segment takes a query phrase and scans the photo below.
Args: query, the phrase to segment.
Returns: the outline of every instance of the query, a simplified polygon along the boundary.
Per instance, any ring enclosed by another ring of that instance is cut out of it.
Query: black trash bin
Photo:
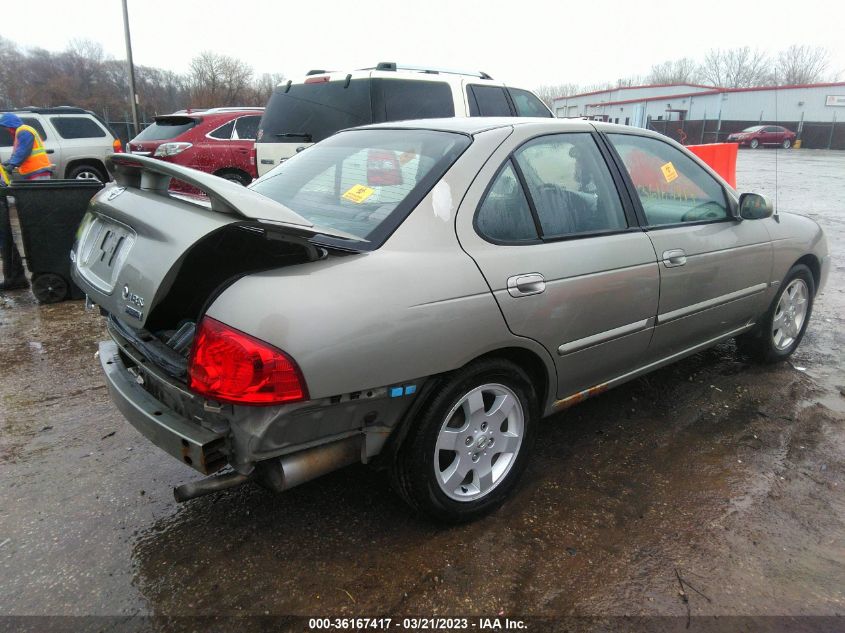
[[[78,228],[93,195],[103,187],[103,183],[93,180],[37,180],[33,181],[14,181],[6,191],[9,195],[14,197],[19,220],[26,264],[32,275],[31,280],[32,292],[40,303],[53,303],[69,298],[83,298],[84,294],[70,279],[70,254]]]

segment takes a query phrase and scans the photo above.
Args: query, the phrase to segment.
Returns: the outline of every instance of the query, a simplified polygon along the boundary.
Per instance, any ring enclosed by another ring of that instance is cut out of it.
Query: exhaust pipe
[[[328,444],[308,449],[292,454],[256,463],[255,474],[262,485],[276,492],[284,491],[345,466],[361,462],[362,439],[360,435]],[[241,485],[253,477],[234,472],[187,483],[174,488],[174,497],[178,503],[216,492]]]
[[[221,475],[187,483],[174,488],[174,497],[177,502],[184,502],[188,500],[223,490],[241,485],[247,481],[251,476],[235,472],[232,472]]]

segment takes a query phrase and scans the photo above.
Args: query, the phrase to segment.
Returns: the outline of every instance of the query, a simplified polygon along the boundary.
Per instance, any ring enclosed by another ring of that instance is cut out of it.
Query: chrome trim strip
[[[664,323],[699,312],[742,298],[764,291],[768,288],[768,283],[763,283],[720,296],[675,310],[658,315],[657,320],[658,324]]]
[[[605,331],[566,343],[559,346],[558,351],[559,355],[565,355],[571,353],[606,342],[653,327],[654,323],[654,316],[646,319]]]

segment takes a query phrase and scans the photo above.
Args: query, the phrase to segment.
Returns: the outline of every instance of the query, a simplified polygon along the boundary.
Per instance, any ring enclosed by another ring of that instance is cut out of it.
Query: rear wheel
[[[503,502],[515,485],[526,464],[533,444],[539,409],[536,393],[527,376],[519,367],[509,361],[492,359],[472,364],[455,374],[422,408],[424,412],[399,451],[392,466],[392,482],[404,499],[417,511],[442,521],[454,523],[471,520],[493,510]]]
[[[760,143],[758,139],[752,139],[749,144],[750,149],[757,149],[760,145]]]
[[[755,329],[737,338],[737,343],[740,350],[752,358],[760,362],[770,363],[784,360],[792,354],[801,342],[811,315],[815,289],[814,280],[811,272],[807,266],[800,264],[791,268],[769,309]]]
[[[100,182],[106,182],[106,178],[101,169],[95,166],[87,164],[79,165],[70,170],[66,178]]]
[[[54,303],[62,301],[68,296],[69,286],[66,280],[58,274],[52,273],[43,273],[32,276],[31,287],[33,293],[38,302],[43,304]]]
[[[792,143],[791,139],[785,139],[782,144],[783,149],[790,149],[792,145]]]

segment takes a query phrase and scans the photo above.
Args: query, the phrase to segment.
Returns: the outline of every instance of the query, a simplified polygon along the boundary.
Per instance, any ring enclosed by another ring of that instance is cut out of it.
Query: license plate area
[[[111,294],[115,286],[118,275],[136,239],[136,235],[130,227],[105,217],[97,216],[84,231],[80,240],[77,267],[81,275],[90,283],[106,295]]]

